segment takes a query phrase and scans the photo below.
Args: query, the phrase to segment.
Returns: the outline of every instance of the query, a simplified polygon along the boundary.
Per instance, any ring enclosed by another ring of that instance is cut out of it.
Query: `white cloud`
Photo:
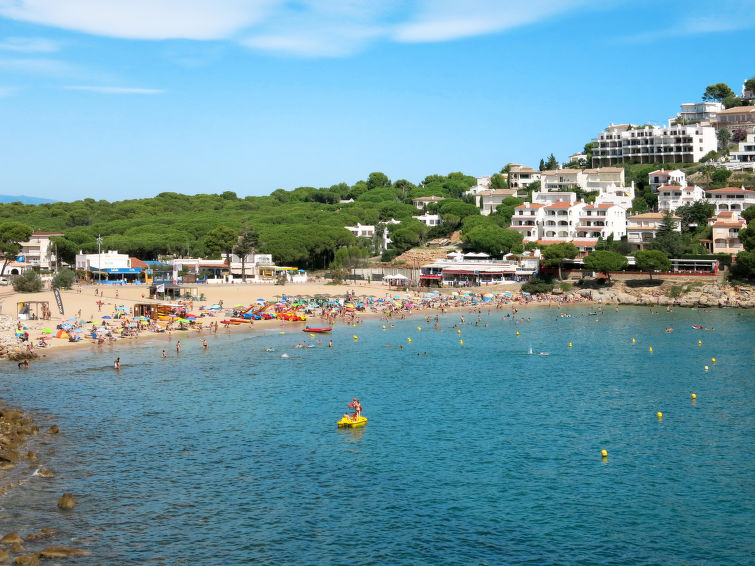
[[[0,15],[14,19],[78,31],[96,35],[135,39],[187,39],[206,40],[227,38],[268,16],[268,9],[281,0],[23,0],[0,0]]]
[[[166,91],[159,89],[139,88],[117,87],[95,86],[66,86],[65,89],[69,90],[82,91],[103,94],[127,94],[148,95],[161,94]]]
[[[36,58],[17,59],[0,59],[0,69],[12,72],[17,72],[34,75],[41,75],[55,77],[61,77],[70,76],[81,72],[77,66],[56,59]]]
[[[444,41],[498,32],[533,23],[572,9],[581,4],[587,4],[586,0],[560,0],[556,2],[552,0],[467,0],[463,2],[452,0],[420,0],[415,15],[406,22],[397,25],[393,36],[395,40],[403,42],[425,42]]]
[[[59,43],[45,38],[29,37],[8,37],[0,41],[0,50],[30,53],[49,53],[59,51]]]

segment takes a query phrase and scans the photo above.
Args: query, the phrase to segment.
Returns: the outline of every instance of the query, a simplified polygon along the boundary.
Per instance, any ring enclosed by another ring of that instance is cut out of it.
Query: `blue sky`
[[[376,170],[417,183],[428,174],[460,171],[477,176],[494,173],[510,161],[536,167],[551,151],[563,162],[611,122],[662,123],[679,111],[679,103],[698,101],[707,85],[726,81],[738,94],[744,79],[755,75],[752,53],[755,1],[606,0],[600,3],[577,0],[297,0],[0,0],[0,193],[70,200],[90,197],[109,201],[153,196],[161,192],[214,193],[231,190],[241,196],[270,194],[273,190],[356,182]]]

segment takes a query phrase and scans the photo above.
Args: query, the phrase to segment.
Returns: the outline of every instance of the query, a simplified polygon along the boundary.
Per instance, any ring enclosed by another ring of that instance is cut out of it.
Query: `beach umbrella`
[[[79,333],[83,332],[83,329],[79,328],[77,328],[72,331],[75,333]]]
[[[108,315],[104,315],[106,316],[103,316],[100,318],[105,319],[111,319],[112,317]]]
[[[64,323],[60,325],[62,329],[66,330],[71,329],[73,325],[72,325],[68,323]]]

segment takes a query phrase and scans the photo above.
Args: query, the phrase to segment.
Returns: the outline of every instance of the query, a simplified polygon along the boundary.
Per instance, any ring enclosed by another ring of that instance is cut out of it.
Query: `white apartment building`
[[[439,215],[435,214],[429,214],[425,213],[425,214],[417,216],[412,217],[424,223],[426,226],[431,227],[437,226],[441,223]]]
[[[516,189],[491,189],[478,192],[475,196],[475,202],[477,207],[480,208],[481,214],[486,216],[496,212],[496,207],[501,204],[505,198],[512,196],[516,196]]]
[[[543,227],[543,238],[548,240],[569,241],[577,238],[577,229],[582,211],[587,204],[581,201],[573,202],[567,202],[563,201],[544,206],[545,216]]]
[[[508,180],[509,188],[516,189],[525,189],[531,184],[537,181],[541,181],[541,172],[528,167],[517,164],[511,164],[509,167]]]
[[[558,191],[550,192],[542,190],[540,191],[533,191],[532,196],[532,202],[535,203],[545,204],[547,205],[559,202],[567,202],[572,203],[576,202],[576,193],[567,191]]]
[[[670,212],[682,206],[705,200],[705,191],[698,186],[662,185],[658,191],[658,210],[661,212]]]
[[[80,251],[76,256],[75,261],[76,270],[88,271],[93,270],[124,269],[131,269],[131,262],[129,254],[120,254],[115,250],[108,250],[100,253],[86,254]]]
[[[747,130],[747,133],[755,133],[755,106],[741,106],[739,107],[733,107],[722,111],[718,113],[715,119],[714,124],[717,129],[727,128],[731,130],[735,128],[743,128]]]
[[[17,257],[17,262],[15,265],[19,267],[22,272],[27,269],[50,270],[55,266],[56,258],[54,251],[54,244],[51,242],[50,237],[62,237],[63,233],[51,232],[37,232],[32,233],[30,240],[26,242],[20,242],[21,249]]]
[[[672,170],[662,170],[651,171],[648,176],[650,185],[653,193],[657,193],[660,187],[664,185],[668,185],[687,186],[686,174],[680,170],[676,169]]]
[[[547,191],[563,191],[578,188],[584,191],[601,193],[610,190],[614,190],[618,187],[624,188],[625,182],[625,172],[623,167],[604,167],[591,169],[568,169],[548,170],[541,172],[541,188]]]
[[[626,225],[627,242],[638,245],[642,247],[652,241],[655,237],[663,222],[665,215],[660,213],[646,213],[632,216],[626,219],[627,227]],[[681,225],[680,218],[676,216],[671,216],[675,223],[675,230],[681,232]]]
[[[546,203],[533,203],[527,202],[522,205],[515,208],[511,221],[510,229],[515,230],[523,235],[523,242],[538,241],[542,236],[542,228],[545,218],[545,211]]]
[[[603,204],[592,204],[584,206],[580,212],[579,221],[576,230],[576,237],[584,240],[601,238],[606,239],[611,235],[616,240],[620,240],[626,233],[627,222],[626,221],[626,209],[616,204],[610,203]]]
[[[440,201],[444,200],[444,197],[432,196],[427,197],[419,197],[412,200],[412,204],[419,210],[423,210],[427,204],[440,202]]]
[[[725,188],[710,190],[706,191],[706,197],[710,203],[714,204],[716,208],[716,215],[723,211],[743,211],[751,206],[755,205],[755,191],[735,187],[727,187]]]
[[[593,166],[608,166],[623,163],[648,163],[677,162],[690,163],[697,162],[706,154],[717,149],[716,131],[713,127],[697,125],[680,125],[659,127],[655,126],[634,126],[630,124],[611,125],[593,141],[597,144],[593,151]]]
[[[748,134],[745,141],[739,142],[738,151],[730,151],[730,161],[740,164],[742,169],[755,170],[755,134]]]
[[[669,121],[677,121],[682,123],[705,122],[709,122],[713,120],[719,112],[725,109],[724,105],[719,102],[709,102],[687,103],[681,104],[681,112]]]

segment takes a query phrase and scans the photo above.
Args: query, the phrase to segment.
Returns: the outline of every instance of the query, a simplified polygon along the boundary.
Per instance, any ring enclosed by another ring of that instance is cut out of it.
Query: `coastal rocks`
[[[0,563],[5,563],[9,561],[10,557],[8,549],[4,548],[0,548]]]
[[[10,532],[5,535],[0,539],[0,543],[7,544],[11,544],[22,543],[23,539],[19,535],[17,532]]]
[[[61,510],[72,510],[75,506],[75,500],[73,495],[69,493],[64,493],[61,497],[57,505]]]
[[[39,557],[35,552],[30,554],[22,555],[15,558],[14,563],[19,566],[39,566],[41,562]]]
[[[57,531],[50,527],[44,527],[39,531],[27,534],[24,538],[27,542],[32,542],[45,539],[50,538],[56,535]]]
[[[54,477],[54,473],[52,471],[40,468],[36,473],[39,477],[48,478]]]
[[[90,552],[85,550],[62,546],[50,546],[40,551],[38,554],[41,558],[49,559],[85,556],[90,554]]]
[[[58,434],[60,431],[58,425],[51,425],[47,430],[48,433],[53,434]]]

